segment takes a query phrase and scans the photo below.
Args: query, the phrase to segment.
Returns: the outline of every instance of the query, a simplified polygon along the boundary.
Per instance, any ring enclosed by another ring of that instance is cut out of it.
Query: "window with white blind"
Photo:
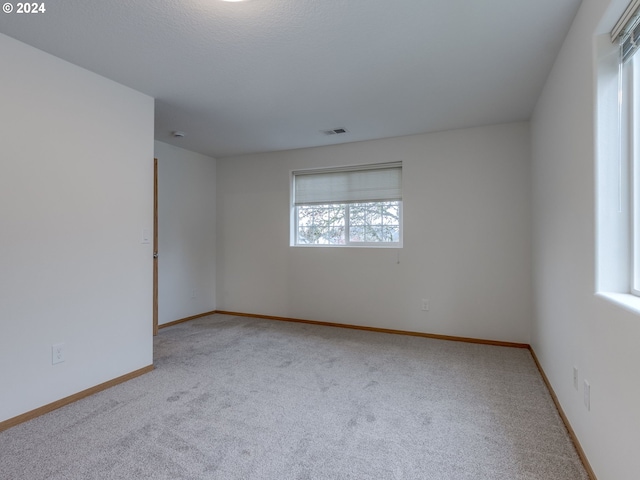
[[[294,171],[292,175],[292,246],[351,246],[400,247],[402,242],[402,162],[391,163],[322,169]]]
[[[628,274],[629,293],[640,296],[640,55],[636,55],[640,46],[640,0],[633,0],[614,28],[611,34],[611,40],[619,45],[618,111],[619,121],[619,134],[618,171],[619,181],[617,214],[625,216],[626,221],[621,223],[624,230],[628,230],[628,249],[627,258],[628,272],[620,272],[626,278]],[[622,238],[621,244],[627,241]]]

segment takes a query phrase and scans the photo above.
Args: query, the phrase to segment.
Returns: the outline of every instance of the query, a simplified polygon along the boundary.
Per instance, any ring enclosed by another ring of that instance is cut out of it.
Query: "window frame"
[[[626,264],[626,272],[620,272],[620,278],[626,284],[618,292],[629,294],[636,297],[640,297],[640,130],[640,72],[640,55],[631,55],[622,63],[618,67],[618,144],[616,174],[617,180],[616,199],[610,198],[615,204],[616,215],[620,215],[622,220],[620,225],[622,237],[619,245],[623,251],[618,257]],[[621,51],[618,58],[622,58]],[[610,214],[614,214],[612,209]]]
[[[328,202],[320,205],[339,205],[345,207],[345,244],[323,244],[311,243],[298,243],[299,222],[298,207],[317,205],[312,203],[308,204],[296,205],[295,196],[295,179],[297,174],[303,174],[324,173],[328,171],[355,171],[371,169],[376,167],[376,164],[368,164],[366,165],[358,165],[324,168],[315,168],[300,170],[290,171],[290,246],[294,247],[313,248],[403,248],[403,233],[404,225],[403,212],[404,208],[403,203],[403,199],[392,200],[370,201],[365,200],[350,202]],[[388,202],[398,202],[398,242],[353,242],[349,240],[350,236],[350,205],[354,204],[373,203],[385,203]],[[402,162],[395,162],[402,170]],[[382,167],[389,164],[379,164]]]
[[[626,173],[629,192],[629,264],[630,268],[629,275],[629,293],[640,297],[640,131],[640,71],[640,55],[635,55],[622,68],[621,77],[622,99],[621,112],[622,128],[621,137],[622,143],[621,154],[626,156],[627,169],[624,168],[624,161],[621,165],[621,181],[623,181]]]
[[[302,206],[313,206],[311,205],[298,205],[292,204],[292,213],[293,229],[291,233],[292,239],[291,246],[302,247],[339,247],[343,248],[360,247],[387,248],[402,248],[403,244],[403,204],[402,200],[397,200],[398,206],[398,242],[356,242],[350,240],[350,207],[351,203],[343,203],[325,204],[328,205],[337,205],[345,207],[345,244],[331,244],[301,243],[298,242],[299,222],[298,208]],[[359,202],[362,203],[388,203],[386,202]]]
[[[640,314],[640,296],[634,287],[634,256],[640,261],[640,249],[634,249],[634,236],[633,232],[635,213],[640,217],[640,188],[635,188],[633,180],[635,174],[640,175],[640,162],[636,161],[634,173],[633,156],[633,137],[629,119],[632,112],[629,87],[629,72],[624,67],[622,60],[631,60],[634,46],[627,35],[634,30],[634,39],[640,38],[640,17],[636,15],[640,0],[632,0],[610,33],[595,36],[594,47],[596,71],[595,160],[595,247],[596,263],[594,295],[635,314]],[[640,243],[640,222],[636,222],[634,227]],[[636,193],[638,207],[634,208],[633,189]],[[636,92],[640,101],[640,82],[637,82]],[[635,148],[636,153],[640,154],[640,149]]]

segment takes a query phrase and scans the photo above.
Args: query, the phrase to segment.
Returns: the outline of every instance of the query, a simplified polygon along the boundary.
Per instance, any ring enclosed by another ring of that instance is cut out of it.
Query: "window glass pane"
[[[386,225],[399,225],[399,204],[396,202],[387,202],[383,205],[385,205],[383,222]]]
[[[383,236],[383,241],[386,242],[399,242],[399,226],[385,226],[384,225],[382,234]]]
[[[365,242],[365,228],[364,224],[355,226],[351,225],[349,231],[349,242]]]
[[[297,207],[297,219],[298,225],[296,242],[299,244],[345,244],[345,205],[313,205],[311,206],[301,206]]]
[[[365,242],[382,242],[382,227],[376,227],[372,225],[367,225],[365,233]]]
[[[349,213],[349,241],[356,243],[378,243],[399,242],[399,224],[400,220],[399,215],[399,202],[370,202],[366,203],[356,203],[348,205]]]
[[[349,224],[352,229],[355,226],[362,226],[366,225],[366,211],[358,206],[358,204],[349,205]]]
[[[400,202],[392,202],[374,202],[347,204],[303,205],[296,207],[297,224],[296,239],[296,245],[338,245],[363,244],[400,243]]]
[[[631,221],[632,241],[631,252],[632,256],[631,289],[633,293],[640,293],[640,57],[635,54],[627,68],[632,68],[631,73],[632,80],[630,92],[626,92],[632,101],[631,106],[631,119],[630,132],[632,143],[631,172],[632,170],[631,185],[632,212]]]

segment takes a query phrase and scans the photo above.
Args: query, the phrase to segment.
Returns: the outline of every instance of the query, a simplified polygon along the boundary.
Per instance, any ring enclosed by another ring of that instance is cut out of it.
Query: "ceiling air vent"
[[[334,129],[321,131],[326,135],[336,135],[348,133],[348,132],[349,131],[344,128],[338,128]]]

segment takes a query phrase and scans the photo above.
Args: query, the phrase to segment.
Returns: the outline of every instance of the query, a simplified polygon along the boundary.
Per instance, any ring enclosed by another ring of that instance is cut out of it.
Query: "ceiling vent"
[[[349,131],[344,128],[338,128],[334,129],[321,131],[326,135],[338,135],[348,133],[348,132]]]

